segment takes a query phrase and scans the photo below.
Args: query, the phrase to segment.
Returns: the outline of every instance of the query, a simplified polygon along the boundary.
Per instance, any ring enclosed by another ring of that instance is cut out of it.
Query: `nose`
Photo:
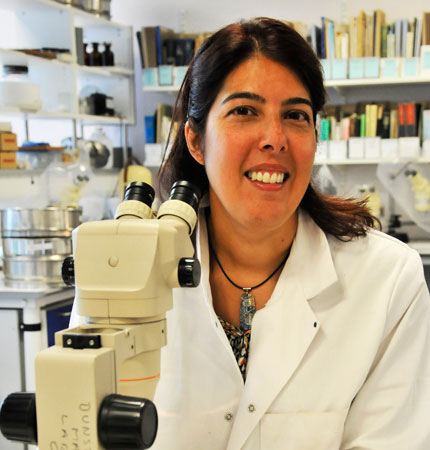
[[[272,118],[265,123],[259,147],[261,151],[266,151],[279,152],[287,150],[287,138],[286,133],[279,118]]]

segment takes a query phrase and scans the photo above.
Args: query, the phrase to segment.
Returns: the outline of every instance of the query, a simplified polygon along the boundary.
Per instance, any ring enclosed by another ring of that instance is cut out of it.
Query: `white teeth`
[[[278,175],[275,173],[273,173],[270,177],[270,183],[273,184],[277,182]]]
[[[259,181],[268,184],[278,184],[283,182],[285,177],[285,174],[281,172],[282,173],[277,173],[275,172],[271,174],[268,172],[254,171],[250,171],[252,172],[247,172],[247,177],[253,181]]]

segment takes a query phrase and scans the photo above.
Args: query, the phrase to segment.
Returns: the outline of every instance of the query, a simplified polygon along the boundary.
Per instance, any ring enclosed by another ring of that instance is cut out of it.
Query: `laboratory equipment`
[[[173,184],[169,199],[160,206],[156,219],[152,218],[153,189],[145,183],[135,181],[127,187],[123,201],[118,207],[115,220],[84,223],[73,231],[73,258],[67,259],[63,267],[63,277],[70,284],[76,283],[75,306],[79,315],[87,318],[87,324],[56,333],[54,346],[40,352],[36,358],[36,393],[17,393],[9,395],[4,402],[0,414],[0,429],[7,439],[39,444],[39,448],[143,449],[150,447],[155,439],[157,428],[157,414],[152,400],[160,374],[160,348],[166,344],[166,311],[173,307],[172,289],[176,287],[193,287],[199,284],[200,268],[190,237],[196,223],[199,194],[190,183],[182,181]]]

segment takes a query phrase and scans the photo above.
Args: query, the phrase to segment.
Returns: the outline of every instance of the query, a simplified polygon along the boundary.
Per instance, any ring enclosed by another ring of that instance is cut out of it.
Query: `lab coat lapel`
[[[326,236],[305,213],[300,213],[299,226],[289,259],[286,264],[271,298],[265,307],[257,312],[253,321],[250,352],[248,363],[246,384],[242,395],[227,449],[235,450],[242,448],[247,439],[279,393],[284,388],[302,360],[320,327],[318,319],[307,301],[335,282],[337,278]]]

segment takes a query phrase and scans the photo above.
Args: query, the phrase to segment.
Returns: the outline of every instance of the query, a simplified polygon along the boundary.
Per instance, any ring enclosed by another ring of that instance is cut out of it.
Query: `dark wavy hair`
[[[177,98],[173,116],[172,128],[169,138],[171,149],[159,172],[159,189],[161,197],[165,199],[171,186],[175,181],[184,179],[192,182],[198,186],[203,194],[209,190],[209,183],[204,166],[197,163],[188,151],[184,130],[186,121],[203,142],[208,114],[227,76],[242,63],[253,56],[260,54],[286,67],[297,75],[310,95],[315,123],[316,115],[323,109],[326,99],[326,94],[320,62],[309,44],[291,27],[277,20],[262,17],[229,25],[210,36],[201,46],[191,62],[184,79]],[[319,192],[310,182],[299,206],[306,210],[323,231],[342,240],[347,240],[366,234],[369,228],[374,227],[378,221],[370,212],[365,201],[332,197]]]

